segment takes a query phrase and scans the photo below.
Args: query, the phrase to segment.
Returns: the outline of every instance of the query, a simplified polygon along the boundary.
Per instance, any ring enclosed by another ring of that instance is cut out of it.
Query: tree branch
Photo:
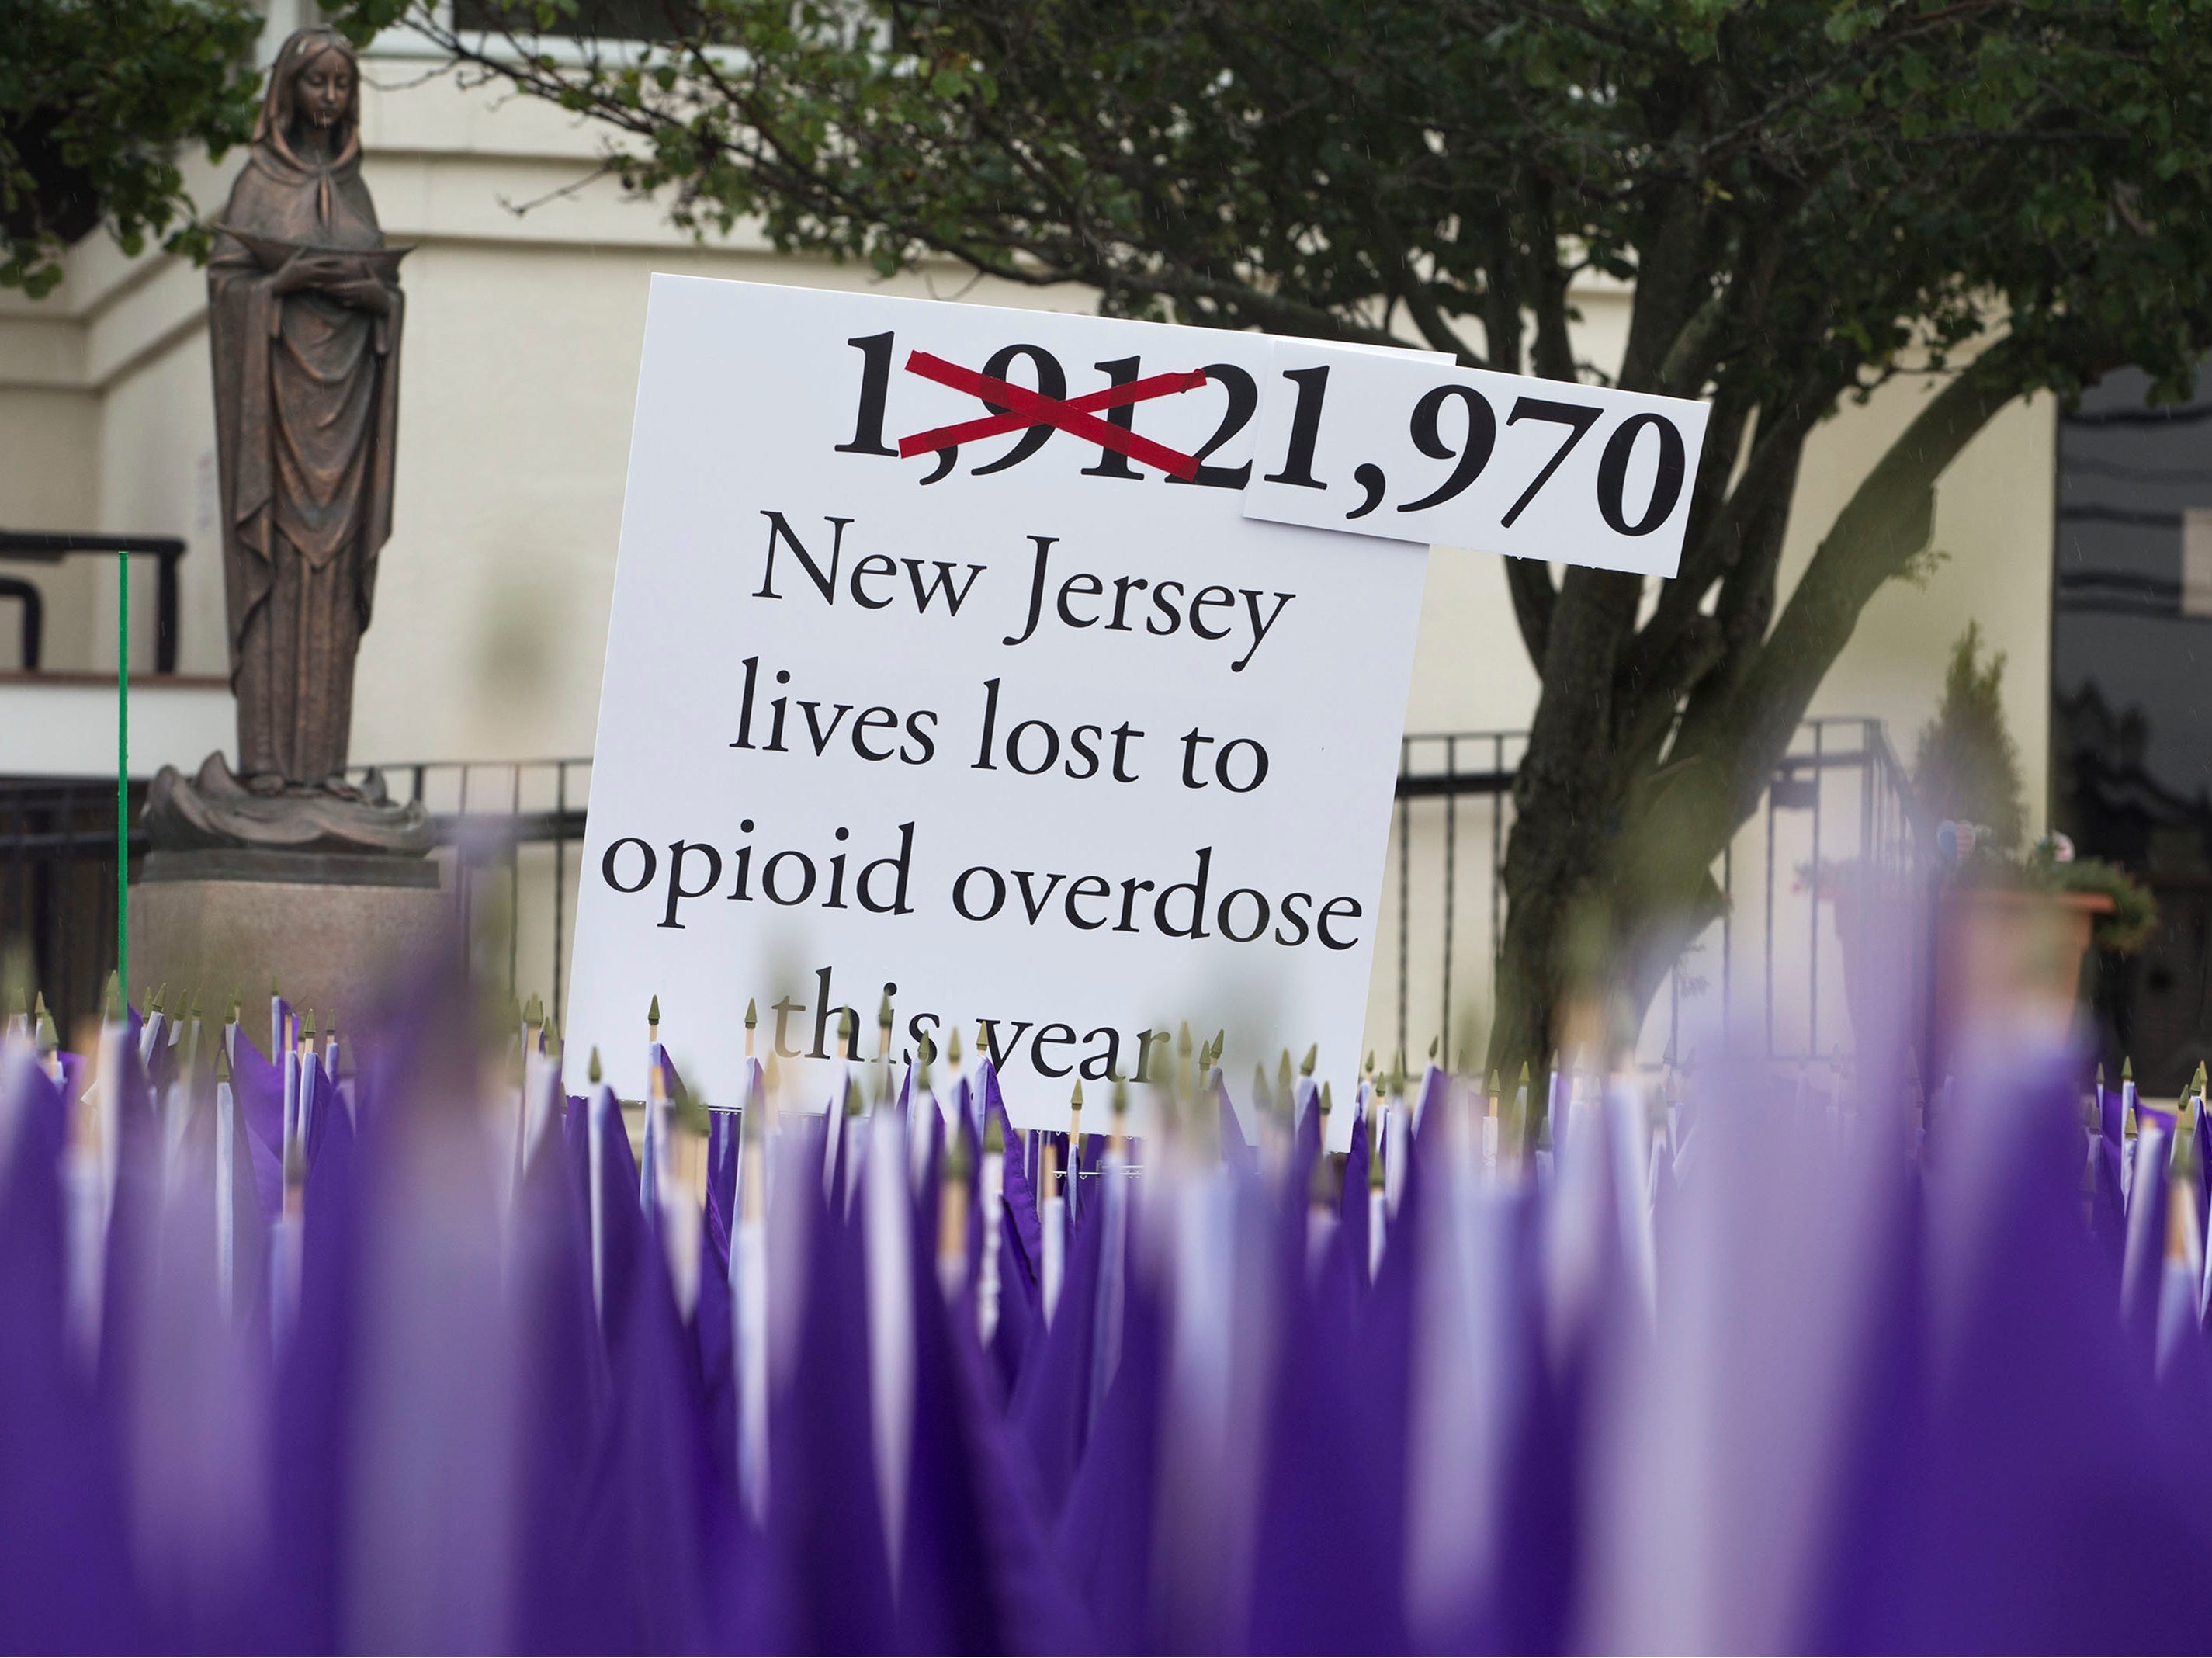
[[[1718,630],[1720,653],[1705,676],[1687,686],[1683,722],[1694,727],[1709,707],[1719,705],[1734,692],[1765,635],[1773,618],[1781,557],[1790,517],[1790,506],[1802,446],[1790,454],[1786,476],[1778,479],[1763,506],[1745,524],[1735,562],[1722,580],[1711,617]],[[1705,620],[1702,614],[1691,621],[1692,629]]]
[[[1547,562],[1541,559],[1507,556],[1504,561],[1506,577],[1519,631],[1532,663],[1542,672],[1547,655],[1550,629],[1558,595]]]
[[[1693,398],[1702,391],[1712,367],[1723,323],[1730,309],[1731,288],[1725,284],[1715,287],[1705,301],[1677,331],[1657,371],[1653,389],[1662,394]]]
[[[1735,568],[1760,519],[1778,506],[1785,513],[1803,445],[1813,424],[1833,398],[1812,394],[1790,398],[1771,422],[1765,419],[1735,487],[1685,555],[1675,578],[1663,584],[1657,605],[1640,631],[1638,648],[1649,661],[1665,653],[1688,619],[1700,610],[1706,593]],[[1701,475],[1711,465],[1723,477],[1734,457],[1713,452],[1700,463]]]
[[[1421,335],[1432,349],[1451,354],[1461,367],[1480,367],[1486,366],[1460,337],[1443,313],[1426,282],[1413,270],[1412,260],[1395,228],[1378,204],[1370,216],[1382,249],[1386,279],[1393,291],[1402,300]]]
[[[1722,660],[1728,643],[1719,618],[1700,613],[1677,633],[1668,651],[1646,668],[1631,650],[1616,686],[1619,768],[1625,781],[1644,774],[1658,754],[1683,700]]]
[[[1748,462],[1744,437],[1759,410],[1753,399],[1741,387],[1724,386],[1717,389],[1711,400],[1704,445],[1692,483],[1692,503],[1685,531],[1685,563],[1689,562],[1714,521],[1726,506],[1730,483],[1740,462]]]
[[[1533,268],[1528,288],[1535,323],[1533,367],[1538,376],[1570,382],[1578,380],[1569,329],[1568,275],[1559,260],[1558,238],[1551,208],[1549,185],[1533,181],[1528,190],[1531,211],[1529,260]]]
[[[1670,187],[1653,233],[1638,259],[1628,342],[1625,346],[1618,384],[1626,389],[1662,391],[1662,365],[1704,307],[1695,301],[1697,285],[1707,276],[1708,264],[1701,256],[1703,216],[1694,189],[1686,185]],[[1703,304],[1726,303],[1724,285],[1710,295]]]
[[[1949,464],[1995,415],[2034,382],[2029,350],[2007,338],[1991,347],[1932,398],[1858,486],[1814,555],[1768,637],[1729,695],[1689,711],[1676,752],[1707,761],[1724,773],[1715,804],[1731,814],[1756,794],[1874,592],[1926,545],[1932,529],[1935,484]]]
[[[1519,258],[1513,244],[1510,218],[1504,212],[1483,213],[1478,234],[1486,247],[1483,322],[1488,361],[1500,373],[1519,374],[1522,369],[1524,320]]]

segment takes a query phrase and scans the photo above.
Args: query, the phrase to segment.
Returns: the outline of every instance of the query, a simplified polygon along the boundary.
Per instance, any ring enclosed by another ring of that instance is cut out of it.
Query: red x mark
[[[1059,399],[968,369],[926,352],[914,351],[905,366],[908,371],[1010,410],[901,439],[898,446],[902,458],[1046,424],[1187,480],[1195,475],[1197,459],[1094,416],[1097,410],[1121,406],[1194,388],[1207,381],[1203,370],[1162,374],[1069,399]]]

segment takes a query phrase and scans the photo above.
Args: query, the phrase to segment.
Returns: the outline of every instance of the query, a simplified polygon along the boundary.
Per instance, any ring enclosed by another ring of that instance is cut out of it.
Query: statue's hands
[[[364,274],[359,263],[337,255],[302,251],[294,252],[275,273],[274,290],[278,295],[307,289],[328,290]]]
[[[373,276],[358,271],[344,279],[327,285],[325,291],[341,303],[379,315],[388,314],[392,307],[392,294],[384,283]]]
[[[390,288],[368,271],[362,259],[343,254],[302,252],[294,253],[276,273],[275,291],[281,295],[309,288],[322,292],[340,303],[377,314],[388,314],[393,303]]]

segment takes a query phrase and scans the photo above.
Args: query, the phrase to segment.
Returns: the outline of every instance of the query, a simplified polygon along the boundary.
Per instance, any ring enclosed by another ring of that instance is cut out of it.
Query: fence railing
[[[591,764],[588,758],[499,762],[425,762],[350,769],[357,783],[374,769],[394,796],[423,804],[431,817],[447,883],[475,947],[477,970],[509,987],[548,989],[558,1007],[573,926],[574,851],[584,832]],[[0,949],[25,950],[27,969],[65,1033],[96,1011],[100,991],[116,961],[115,805],[112,779],[0,778]],[[146,786],[132,784],[127,853],[134,875],[149,849],[139,821]]]
[[[101,986],[115,963],[115,786],[112,776],[82,780],[0,779],[0,950],[27,952],[27,972],[46,999],[65,1038],[81,1020],[96,1011]],[[144,785],[132,784],[130,793],[133,822],[143,800]],[[130,849],[134,862],[144,848],[135,835]]]
[[[188,550],[187,543],[176,537],[114,535],[98,532],[0,531],[0,562],[27,562],[53,565],[70,556],[152,556],[156,562],[155,672],[175,672],[179,646],[179,586],[178,563]],[[42,665],[44,599],[37,585],[20,578],[0,578],[0,598],[15,598],[20,604],[19,658],[21,669],[36,671]]]
[[[592,762],[587,757],[525,761],[411,762],[380,768],[387,789],[427,807],[438,840],[455,864],[452,881],[468,932],[477,946],[478,971],[503,972],[506,987],[515,993],[547,993],[552,1007],[562,1007],[574,906],[572,853],[580,848],[586,825]]]
[[[1836,886],[1820,878],[1822,867],[1843,862],[1875,867],[1907,884],[1919,863],[1906,776],[1878,720],[1851,718],[1806,720],[1774,768],[1759,808],[1713,865],[1722,914],[1675,963],[1646,1020],[1641,1051],[1654,1058],[1680,1045],[1688,1025],[1701,1019],[1724,1040],[1782,1058],[1826,1056],[1848,1040],[1850,995],[1835,914]],[[1523,732],[1409,733],[1403,740],[1385,888],[1387,935],[1379,943],[1368,1011],[1370,1041],[1419,1058],[1433,1039],[1446,1056],[1483,1024],[1492,1001],[1507,908],[1502,872],[1513,823],[1512,782],[1527,741]]]
[[[1775,768],[1760,809],[1715,865],[1723,913],[1674,965],[1645,1025],[1645,1047],[1663,1054],[1701,1017],[1727,1038],[1782,1057],[1828,1055],[1847,1035],[1850,995],[1835,920],[1819,871],[1830,862],[1860,862],[1909,876],[1918,862],[1904,773],[1877,720],[1808,720]],[[1506,915],[1503,863],[1514,819],[1510,790],[1527,740],[1522,732],[1411,733],[1403,739],[1385,882],[1385,911],[1367,1011],[1370,1041],[1419,1056],[1434,1038],[1446,1057],[1487,1014]],[[541,991],[558,1008],[566,987],[580,851],[589,807],[592,762],[577,758],[495,762],[414,762],[378,768],[388,789],[428,809],[480,973],[520,995]],[[114,805],[111,782],[0,779],[0,939],[28,941],[35,977],[64,1020],[90,1014],[114,957]],[[134,865],[145,848],[136,831],[129,842]]]

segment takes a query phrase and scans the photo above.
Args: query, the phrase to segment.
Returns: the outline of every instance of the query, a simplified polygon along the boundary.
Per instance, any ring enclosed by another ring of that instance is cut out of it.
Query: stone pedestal
[[[198,986],[211,1017],[237,992],[251,1008],[267,993],[272,975],[292,1005],[337,1017],[341,1029],[370,1012],[396,968],[419,973],[434,950],[456,948],[452,897],[441,887],[440,865],[422,858],[236,850],[157,851],[149,853],[129,896],[132,995],[166,981],[174,994]]]

